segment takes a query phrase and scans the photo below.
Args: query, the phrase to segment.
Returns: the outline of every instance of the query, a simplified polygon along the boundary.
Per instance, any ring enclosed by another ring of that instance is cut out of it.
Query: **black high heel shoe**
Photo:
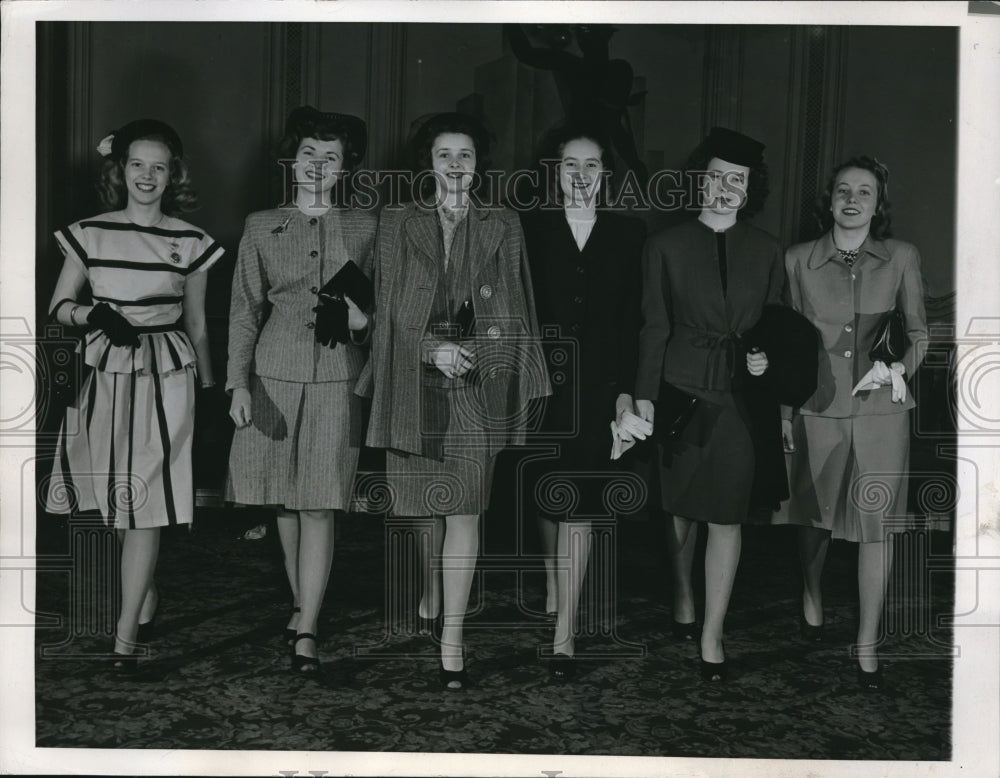
[[[296,629],[286,627],[283,631],[283,639],[290,649],[294,649],[294,644],[296,640],[297,633]],[[297,605],[290,610],[292,614],[300,613],[301,609]]]
[[[681,641],[694,641],[698,635],[698,625],[696,621],[685,623],[672,620],[671,627],[671,633],[674,640]]]
[[[550,679],[561,682],[571,681],[576,675],[577,664],[573,657],[565,654],[558,653],[553,655],[549,661],[549,671]]]
[[[442,687],[447,690],[452,691],[460,691],[465,689],[469,685],[465,668],[457,671],[448,671],[442,665],[439,669],[439,680]]]
[[[294,651],[294,646],[300,641],[306,639],[311,639],[315,642],[317,637],[311,633],[297,633],[294,638],[293,644],[292,661],[292,670],[296,672],[305,673],[318,673],[320,669],[320,661],[318,657],[311,657],[299,654]]]
[[[123,677],[134,676],[138,671],[138,657],[134,655],[116,654],[116,658],[111,667],[112,672],[117,676]]]
[[[859,665],[857,668],[857,679],[859,687],[863,690],[869,692],[876,692],[884,690],[884,681],[882,664],[874,671],[865,671]]]
[[[726,660],[717,663],[713,662],[708,662],[700,657],[700,674],[703,681],[715,683],[725,683],[728,679],[728,666]],[[725,648],[723,643],[722,648],[723,653],[725,653]]]
[[[726,661],[719,663],[712,663],[700,658],[700,674],[703,681],[714,683],[725,683],[728,679],[728,669]]]
[[[156,613],[148,622],[138,624],[138,628],[136,636],[136,643],[150,643],[156,637],[156,628],[155,624],[156,620]]]
[[[422,636],[430,636],[434,634],[435,625],[441,620],[440,614],[437,616],[432,618],[420,616],[418,614],[418,634]]]
[[[816,625],[812,625],[807,622],[804,615],[800,613],[799,618],[799,626],[800,636],[804,641],[819,643],[824,642],[826,637],[825,628],[825,624]]]

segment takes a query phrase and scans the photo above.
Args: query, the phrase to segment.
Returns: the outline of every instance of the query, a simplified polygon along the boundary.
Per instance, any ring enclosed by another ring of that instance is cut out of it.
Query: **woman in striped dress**
[[[367,316],[345,295],[343,303],[319,302],[316,292],[351,260],[368,275],[377,221],[369,212],[336,207],[345,173],[362,158],[367,140],[363,120],[306,106],[291,111],[279,149],[279,159],[292,159],[294,196],[292,205],[251,214],[247,220],[232,285],[227,386],[232,394],[230,415],[237,426],[231,450],[226,498],[237,503],[274,506],[293,600],[292,613],[284,634],[291,647],[294,671],[318,672],[317,623],[332,564],[334,548],[334,512],[348,510],[363,433],[361,401],[352,391],[366,357]],[[331,328],[342,330],[341,342],[331,336]]]
[[[99,509],[107,524],[116,528],[122,545],[121,566],[122,606],[116,629],[114,654],[131,655],[136,646],[140,622],[151,623],[158,601],[153,579],[161,527],[191,523],[194,508],[191,460],[196,379],[203,388],[214,385],[204,314],[207,271],[223,254],[222,247],[199,229],[173,215],[194,208],[196,201],[177,132],[161,121],[146,119],[129,123],[103,141],[100,149],[106,156],[99,188],[104,205],[112,211],[59,230],[55,235],[66,258],[50,307],[51,316],[64,325],[90,328],[83,344],[85,363],[92,367],[75,405],[67,409],[46,504],[49,513]],[[115,669],[134,670],[135,658],[116,660]],[[89,283],[93,305],[76,302]]]

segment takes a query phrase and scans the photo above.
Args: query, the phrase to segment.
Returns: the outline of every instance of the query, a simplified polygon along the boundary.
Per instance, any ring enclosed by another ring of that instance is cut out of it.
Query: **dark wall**
[[[412,121],[424,114],[478,101],[499,137],[497,161],[508,169],[529,163],[537,136],[561,113],[553,75],[520,65],[507,48],[500,25],[395,24],[145,23],[48,23],[39,25],[37,292],[40,311],[45,309],[62,260],[50,235],[55,227],[98,211],[92,183],[100,161],[93,147],[109,130],[141,115],[162,117],[178,128],[202,196],[202,208],[190,217],[229,248],[229,260],[213,273],[209,311],[217,360],[223,366],[229,276],[246,213],[275,203],[281,194],[271,150],[289,108],[307,102],[364,116],[369,121],[370,151],[365,164],[377,169],[397,164]],[[639,147],[651,169],[679,165],[711,124],[726,124],[765,141],[773,194],[756,221],[788,244],[812,232],[807,210],[833,162],[856,152],[874,154],[890,166],[895,233],[921,248],[930,293],[939,295],[954,289],[957,32],[950,28],[837,28],[774,26],[739,27],[622,25],[611,40],[610,55],[629,61],[646,101],[630,112]],[[655,213],[646,216],[654,227],[666,217]]]

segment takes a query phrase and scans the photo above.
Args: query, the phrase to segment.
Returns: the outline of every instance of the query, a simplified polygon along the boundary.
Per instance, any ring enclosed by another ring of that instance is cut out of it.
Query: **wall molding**
[[[369,144],[366,156],[366,167],[374,169],[388,169],[400,162],[399,156],[406,139],[406,129],[403,125],[405,100],[405,72],[407,59],[406,26],[399,23],[374,23],[369,25],[369,50],[366,102],[366,114],[369,130]]]
[[[706,27],[703,88],[702,137],[706,135],[711,127],[719,125],[740,131],[742,123],[742,103],[745,49],[743,30],[740,26]]]

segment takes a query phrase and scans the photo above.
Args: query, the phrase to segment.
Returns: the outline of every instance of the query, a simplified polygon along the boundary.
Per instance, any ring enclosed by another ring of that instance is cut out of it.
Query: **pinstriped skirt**
[[[279,506],[289,510],[345,510],[349,508],[363,434],[362,400],[353,394],[355,380],[303,384],[251,375],[251,425],[234,432],[224,499],[240,504]]]
[[[68,408],[60,432],[56,460],[48,486],[45,509],[52,514],[99,509],[108,525],[121,529],[151,528],[192,522],[194,508],[191,456],[195,403],[194,366],[162,374],[110,373],[92,369],[85,381],[75,407]]]
[[[386,474],[391,500],[388,510],[391,515],[412,517],[483,514],[489,504],[496,456],[490,454],[478,393],[474,388],[463,384],[448,387],[426,384],[421,388],[422,432],[442,439],[443,460],[386,450]]]

